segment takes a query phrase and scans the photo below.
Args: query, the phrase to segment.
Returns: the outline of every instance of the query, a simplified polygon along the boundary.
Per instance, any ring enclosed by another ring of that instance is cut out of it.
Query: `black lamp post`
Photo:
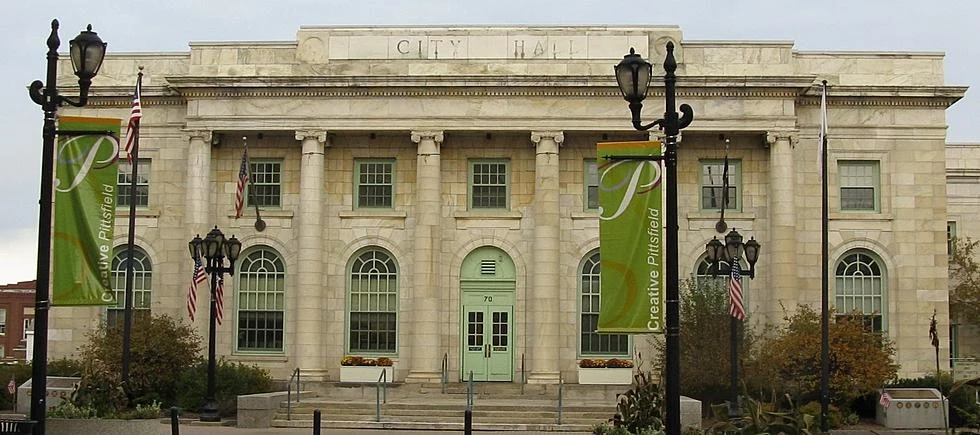
[[[731,266],[744,257],[749,264],[749,270],[740,271],[740,275],[754,278],[755,272],[754,268],[757,261],[760,245],[753,237],[747,242],[743,243],[743,237],[733,228],[725,237],[725,243],[720,242],[716,237],[706,244],[706,258],[711,265],[710,269],[712,276],[725,275],[731,279],[732,270]],[[738,329],[740,320],[731,314],[730,319],[730,354],[731,374],[730,378],[732,399],[729,403],[729,417],[736,417],[741,415],[738,390]]]
[[[206,261],[204,270],[211,275],[210,290],[209,335],[206,402],[199,420],[205,422],[219,422],[220,418],[215,400],[215,382],[216,360],[215,352],[217,307],[216,302],[217,285],[225,273],[234,275],[234,263],[238,258],[241,251],[241,242],[233,236],[226,240],[224,234],[215,226],[206,236],[203,241],[198,234],[188,244],[191,257],[196,262],[203,257]],[[224,258],[228,259],[229,265],[224,267]]]
[[[42,134],[42,159],[41,166],[35,304],[35,321],[34,352],[32,361],[31,419],[37,422],[34,428],[34,434],[44,434],[46,406],[45,400],[47,369],[47,339],[50,281],[51,231],[52,219],[54,153],[56,130],[56,114],[58,107],[67,104],[77,107],[86,105],[91,82],[98,72],[104,59],[106,45],[89,26],[70,42],[70,57],[80,90],[78,100],[73,101],[59,94],[57,88],[57,71],[60,41],[58,34],[59,22],[52,19],[50,35],[46,41],[48,48],[47,57],[46,82],[36,80],[29,85],[29,97],[42,108],[44,115]]]
[[[683,117],[679,117],[675,109],[676,62],[673,55],[674,45],[669,41],[666,45],[667,54],[664,61],[665,105],[664,117],[646,125],[642,124],[640,119],[641,107],[651,80],[652,66],[632,49],[614,69],[619,87],[630,108],[634,129],[643,131],[658,126],[665,133],[666,199],[666,284],[665,299],[666,361],[665,398],[667,435],[680,435],[679,299],[677,183],[677,137],[680,130],[687,127],[693,119],[693,109],[685,103],[679,107]]]

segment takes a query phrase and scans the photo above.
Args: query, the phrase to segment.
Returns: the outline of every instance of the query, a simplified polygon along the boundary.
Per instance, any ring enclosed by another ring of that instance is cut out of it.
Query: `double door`
[[[461,374],[464,381],[468,380],[472,371],[473,381],[513,381],[513,294],[495,294],[487,292],[479,294],[470,294],[465,297],[462,313],[463,332],[462,343],[463,357]]]

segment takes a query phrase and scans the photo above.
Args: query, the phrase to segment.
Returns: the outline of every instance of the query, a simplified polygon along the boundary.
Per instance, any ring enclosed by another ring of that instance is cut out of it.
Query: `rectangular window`
[[[247,189],[247,194],[246,203],[248,206],[271,207],[281,207],[281,181],[282,161],[252,161],[250,164],[250,182]]]
[[[947,221],[947,254],[952,256],[955,251],[956,235],[956,221]]]
[[[959,325],[954,323],[949,326],[950,359],[951,359],[960,357],[959,344]]]
[[[584,200],[586,210],[597,210],[599,206],[598,201],[598,191],[599,179],[596,159],[585,160],[584,173],[584,178],[583,182],[585,187],[585,202]]]
[[[629,334],[601,334],[597,332],[597,327],[600,308],[600,282],[598,264],[598,254],[588,260],[581,276],[581,318],[580,355],[585,356],[630,356]]]
[[[23,323],[23,339],[27,340],[27,334],[29,331],[32,332],[34,331],[34,318],[30,317],[31,318],[24,318]]]
[[[724,161],[712,160],[700,162],[701,210],[721,210],[724,201],[725,169]],[[740,160],[729,160],[727,184],[728,198],[726,209],[737,210],[741,207],[740,198],[741,182]]]
[[[470,209],[476,210],[497,209],[509,209],[508,161],[503,160],[496,160],[492,161],[470,161]]]
[[[839,170],[841,207],[841,211],[879,211],[879,163],[875,161],[838,161]]]
[[[351,275],[349,348],[351,353],[395,353],[397,336],[397,301],[396,280],[393,275],[386,275],[383,270],[367,274]]]
[[[355,164],[355,171],[354,196],[356,200],[355,208],[374,208],[389,209],[393,208],[394,182],[394,160],[357,160]]]
[[[257,271],[247,264],[243,264],[242,268],[244,272],[237,275],[238,334],[237,343],[239,351],[256,351],[281,352],[284,347],[284,325],[285,295],[284,286],[285,276],[278,269],[268,270],[263,267],[275,268],[276,263],[270,262]]]
[[[138,208],[146,208],[148,204],[150,166],[150,159],[138,159],[136,165],[137,178],[135,188],[135,197],[132,196],[131,184],[132,182],[132,165],[124,159],[118,161],[117,184],[117,207],[121,207],[129,208],[130,204],[131,198],[135,198],[135,203]]]
[[[0,335],[4,335],[6,332],[6,309],[0,308]]]

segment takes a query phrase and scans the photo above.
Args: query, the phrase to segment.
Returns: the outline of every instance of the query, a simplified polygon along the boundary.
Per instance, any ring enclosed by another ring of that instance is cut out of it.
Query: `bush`
[[[215,380],[215,400],[219,411],[219,415],[226,416],[234,415],[237,411],[237,396],[242,395],[269,392],[273,391],[273,380],[267,371],[257,366],[229,362],[222,358],[216,361]],[[179,376],[179,389],[178,406],[183,409],[193,411],[200,411],[205,406],[207,387],[207,361],[200,361]]]
[[[81,361],[64,357],[60,359],[48,362],[47,371],[47,376],[74,377],[81,377],[83,365]]]
[[[92,407],[103,415],[114,414],[137,405],[159,402],[165,404],[177,403],[178,374],[185,373],[200,359],[201,339],[190,326],[167,315],[155,316],[135,316],[130,340],[130,371],[128,385],[123,385],[120,378],[119,367],[122,356],[122,328],[110,328],[89,333],[88,342],[80,348],[80,355],[82,380],[72,400],[75,405]]]
[[[31,365],[24,363],[18,363],[16,364],[6,364],[0,365],[0,384],[5,387],[8,381],[13,380],[18,387],[28,380],[32,375]],[[12,409],[14,404],[13,396],[7,393],[4,387],[4,391],[0,396],[0,409]]]
[[[780,394],[787,393],[796,400],[803,403],[819,399],[821,371],[821,335],[820,314],[808,306],[799,306],[796,313],[787,319],[787,324],[778,330],[775,337],[763,343],[757,356],[752,363],[748,364],[746,370],[774,385],[781,387],[784,391],[775,391]],[[829,385],[830,401],[840,407],[847,407],[858,397],[874,391],[896,378],[898,366],[894,361],[894,346],[887,337],[867,331],[858,316],[847,316],[832,321],[829,328],[830,362]],[[831,320],[836,316],[830,312]]]
[[[622,427],[626,429],[631,433],[640,433],[644,430],[658,431],[664,428],[663,423],[665,411],[663,391],[659,388],[659,384],[652,372],[639,372],[634,375],[634,383],[630,390],[618,396],[617,412],[622,422]]]

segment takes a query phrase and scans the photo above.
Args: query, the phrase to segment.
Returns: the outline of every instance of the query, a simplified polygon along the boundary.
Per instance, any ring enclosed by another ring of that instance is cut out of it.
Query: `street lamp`
[[[732,279],[732,266],[738,263],[743,256],[749,264],[749,269],[745,271],[739,270],[740,275],[754,278],[755,272],[755,265],[758,259],[760,244],[753,238],[743,244],[743,237],[733,228],[725,237],[724,244],[715,237],[706,244],[706,256],[712,276],[724,275]],[[736,417],[741,415],[737,382],[738,376],[738,324],[740,320],[731,312],[730,321],[730,354],[731,374],[730,378],[732,399],[729,403],[729,417]]]
[[[693,110],[687,103],[679,107],[684,116],[679,118],[675,108],[676,62],[673,55],[674,43],[669,41],[666,45],[667,54],[664,61],[665,105],[664,117],[646,125],[641,124],[640,116],[642,105],[651,79],[652,65],[644,60],[633,48],[615,68],[615,73],[619,87],[631,111],[633,128],[642,131],[658,126],[665,133],[665,143],[666,209],[666,287],[665,294],[666,370],[665,389],[666,429],[668,435],[680,435],[679,298],[677,184],[677,138],[680,130],[687,127],[693,120]]]
[[[208,356],[206,402],[199,420],[205,422],[219,422],[220,418],[215,400],[215,382],[216,360],[215,352],[216,330],[217,302],[216,296],[218,284],[225,274],[234,275],[234,263],[238,258],[241,251],[241,242],[233,235],[230,239],[226,239],[223,233],[215,226],[206,236],[203,241],[198,234],[188,244],[191,257],[196,263],[203,257],[206,261],[205,271],[211,275]],[[224,263],[226,257],[230,264],[225,268]]]
[[[29,94],[32,101],[41,106],[44,116],[42,135],[42,159],[41,166],[35,304],[34,354],[32,360],[31,417],[35,422],[34,434],[44,434],[46,406],[45,397],[47,370],[47,340],[50,281],[51,232],[53,192],[53,170],[56,129],[56,114],[58,107],[67,104],[77,107],[86,106],[91,82],[100,69],[105,53],[106,45],[92,29],[91,24],[70,42],[70,56],[75,75],[79,78],[79,96],[76,102],[59,94],[57,87],[57,71],[60,41],[58,34],[59,22],[52,19],[50,34],[46,42],[48,47],[46,71],[46,81],[35,80],[29,86]]]

